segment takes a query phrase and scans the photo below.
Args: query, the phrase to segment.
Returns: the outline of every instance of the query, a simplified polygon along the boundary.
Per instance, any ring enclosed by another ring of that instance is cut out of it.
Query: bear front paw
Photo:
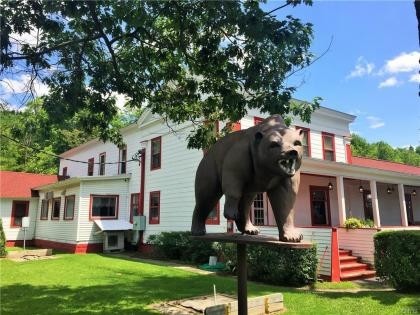
[[[279,239],[280,241],[285,242],[291,242],[298,243],[303,239],[303,235],[298,232],[297,230],[293,229],[294,230],[285,231],[282,236],[282,234],[280,234]]]

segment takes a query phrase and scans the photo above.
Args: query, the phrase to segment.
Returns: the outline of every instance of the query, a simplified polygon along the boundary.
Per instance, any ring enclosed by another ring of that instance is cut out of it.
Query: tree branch
[[[104,32],[101,24],[99,20],[97,15],[95,2],[91,1],[87,2],[92,17],[98,32],[102,35],[101,36],[104,40],[109,52],[111,56],[112,61],[114,70],[118,78],[120,78],[120,72],[118,66],[117,60],[111,43],[107,36]]]

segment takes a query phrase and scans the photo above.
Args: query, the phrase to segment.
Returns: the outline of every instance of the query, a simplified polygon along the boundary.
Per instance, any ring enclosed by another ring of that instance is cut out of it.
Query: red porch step
[[[360,263],[361,257],[353,256],[351,250],[339,249],[340,273],[340,279],[343,281],[362,279],[374,277],[376,274],[375,270],[372,270],[370,265],[365,263]]]

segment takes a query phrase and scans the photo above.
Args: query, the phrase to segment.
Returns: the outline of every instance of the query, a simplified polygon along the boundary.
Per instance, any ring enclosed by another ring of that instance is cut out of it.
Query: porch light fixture
[[[414,189],[413,188],[412,195],[414,196],[418,195],[417,194],[416,190]]]
[[[333,189],[333,185],[330,181],[328,184],[328,189],[331,190]]]
[[[391,194],[392,190],[388,185],[387,189],[387,193],[390,194]]]
[[[359,188],[359,192],[362,193],[364,192],[364,189],[362,185],[360,185]]]

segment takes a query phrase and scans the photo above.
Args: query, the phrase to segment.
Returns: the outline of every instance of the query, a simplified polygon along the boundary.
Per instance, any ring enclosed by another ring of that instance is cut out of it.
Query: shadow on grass
[[[165,300],[175,300],[200,295],[206,295],[212,292],[211,284],[215,283],[223,293],[233,294],[235,289],[234,281],[227,282],[223,279],[210,279],[205,276],[194,275],[179,277],[166,276],[144,277],[137,273],[138,281],[123,282],[124,274],[116,274],[110,279],[112,284],[106,285],[91,285],[87,284],[83,286],[71,287],[63,285],[55,286],[36,286],[25,284],[15,284],[2,287],[2,293],[1,314],[99,314],[157,314],[146,306]],[[126,270],[125,274],[132,274]]]

